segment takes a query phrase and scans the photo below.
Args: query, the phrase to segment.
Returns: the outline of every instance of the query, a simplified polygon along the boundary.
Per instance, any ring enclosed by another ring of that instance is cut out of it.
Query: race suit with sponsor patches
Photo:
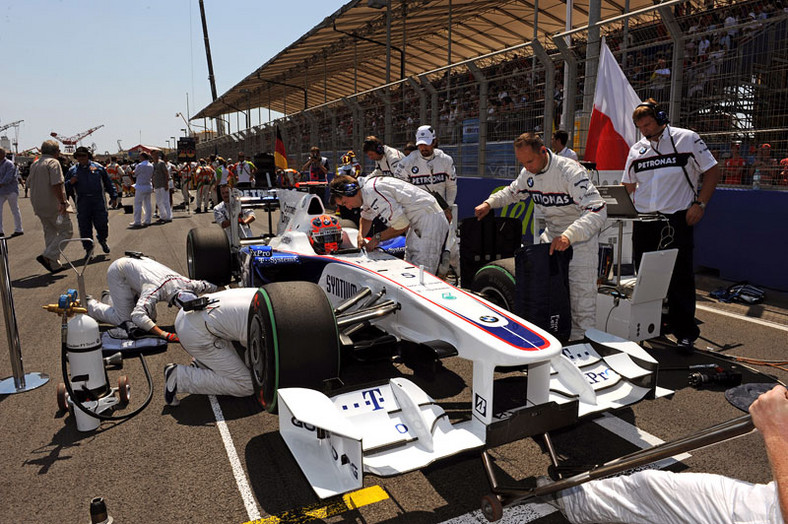
[[[431,194],[405,181],[392,177],[375,177],[359,180],[363,203],[360,217],[371,221],[378,219],[388,227],[403,229],[409,226],[406,238],[406,249],[405,260],[417,266],[424,265],[424,269],[434,274],[438,267],[441,255],[445,249],[449,227],[446,217],[436,200]]]
[[[375,161],[375,168],[369,176],[369,177],[380,176],[394,176],[400,163],[404,159],[404,155],[398,150],[384,144],[384,156],[379,160]]]
[[[697,197],[700,175],[715,166],[717,162],[702,139],[692,130],[666,126],[661,135],[653,140],[644,138],[631,147],[621,182],[638,185],[633,194],[633,202],[638,211],[646,213],[659,212],[667,218],[670,228],[663,221],[635,222],[633,230],[633,253],[635,264],[639,264],[643,252],[674,248],[679,250],[668,290],[668,322],[677,338],[695,340],[701,333],[694,320],[695,310],[695,291],[693,254],[694,244],[694,228],[686,223],[686,211]]]
[[[454,204],[457,192],[456,174],[453,159],[439,149],[435,149],[432,156],[424,158],[418,150],[414,151],[400,162],[395,172],[396,177],[428,191],[434,191],[442,197],[450,207]]]
[[[131,313],[131,320],[139,327],[147,332],[155,327],[156,305],[160,301],[170,304],[179,291],[188,291],[198,295],[218,290],[215,285],[203,280],[192,280],[179,274],[174,273],[155,283],[145,285],[136,304]]]
[[[572,340],[582,338],[584,330],[595,327],[598,257],[598,235],[604,225],[607,215],[604,201],[589,179],[587,171],[578,163],[568,158],[556,156],[548,151],[548,164],[543,172],[535,174],[523,169],[516,180],[502,190],[493,194],[485,201],[493,208],[498,208],[530,197],[535,205],[539,207],[546,220],[546,228],[541,237],[541,242],[550,242],[561,234],[567,237],[573,249],[573,255],[569,268],[570,301],[572,316]]]
[[[225,395],[240,397],[251,396],[254,392],[250,371],[235,349],[233,342],[240,343],[244,348],[248,347],[247,337],[249,312],[251,303],[258,288],[235,288],[205,295],[209,300],[218,300],[203,310],[184,311],[180,310],[175,321],[175,330],[184,349],[197,361],[195,366],[178,365],[174,370],[178,393]]]

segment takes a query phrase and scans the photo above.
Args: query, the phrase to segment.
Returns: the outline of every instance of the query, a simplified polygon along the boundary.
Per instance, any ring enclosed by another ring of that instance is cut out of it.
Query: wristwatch
[[[693,204],[697,204],[698,205],[705,211],[706,207],[706,203],[699,200],[695,200],[694,202],[693,200]]]

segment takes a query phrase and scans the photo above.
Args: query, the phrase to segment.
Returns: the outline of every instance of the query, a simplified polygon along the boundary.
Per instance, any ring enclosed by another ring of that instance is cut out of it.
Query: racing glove
[[[180,342],[178,337],[176,333],[172,333],[164,331],[164,336],[163,338],[169,342]]]

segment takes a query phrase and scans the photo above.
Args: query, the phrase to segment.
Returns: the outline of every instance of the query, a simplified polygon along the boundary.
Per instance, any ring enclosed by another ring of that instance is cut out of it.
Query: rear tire
[[[232,278],[232,256],[229,241],[224,231],[218,228],[194,228],[189,231],[187,238],[187,266],[190,279],[205,280],[220,286],[229,284]]]
[[[286,387],[302,387],[321,390],[324,381],[338,376],[340,356],[338,329],[331,304],[320,287],[310,282],[283,282],[269,284],[259,289],[253,299],[250,309],[248,327],[248,351],[255,398],[263,408],[270,412],[277,411],[277,390]]]
[[[515,274],[515,258],[507,258],[495,261],[484,266],[475,274],[471,285],[471,289],[480,294],[486,299],[494,304],[507,310],[513,312],[515,308],[516,285]]]

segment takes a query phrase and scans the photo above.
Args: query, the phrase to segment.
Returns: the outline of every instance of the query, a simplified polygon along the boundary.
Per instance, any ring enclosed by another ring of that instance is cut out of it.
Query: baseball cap
[[[433,127],[428,125],[418,127],[416,134],[416,145],[432,145],[436,138],[436,136]]]

